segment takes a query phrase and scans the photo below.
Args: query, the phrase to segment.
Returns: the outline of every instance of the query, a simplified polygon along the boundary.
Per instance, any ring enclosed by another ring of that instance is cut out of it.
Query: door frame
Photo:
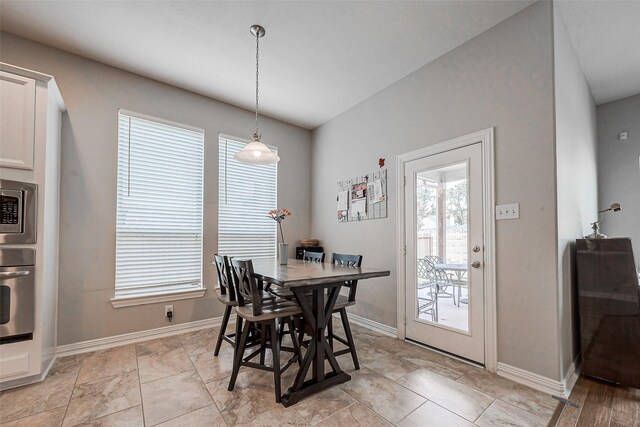
[[[397,203],[396,207],[397,227],[396,233],[397,247],[397,269],[398,275],[397,298],[397,311],[398,339],[405,339],[406,335],[406,253],[405,186],[405,163],[470,145],[480,143],[482,148],[483,198],[483,208],[484,266],[483,272],[485,289],[484,296],[484,312],[485,318],[484,333],[485,369],[490,372],[495,372],[497,365],[497,324],[496,279],[495,232],[494,210],[495,204],[495,184],[494,127],[483,130],[424,147],[407,153],[401,154],[396,157],[396,185]]]

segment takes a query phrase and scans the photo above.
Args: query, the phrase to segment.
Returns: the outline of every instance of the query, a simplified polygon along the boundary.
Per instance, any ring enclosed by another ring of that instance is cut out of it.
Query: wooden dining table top
[[[353,267],[324,263],[294,259],[289,259],[288,264],[280,265],[278,260],[274,258],[266,258],[262,259],[253,259],[254,274],[257,278],[282,287],[288,287],[311,286],[351,280],[358,280],[389,276],[391,271],[374,268],[364,267]]]

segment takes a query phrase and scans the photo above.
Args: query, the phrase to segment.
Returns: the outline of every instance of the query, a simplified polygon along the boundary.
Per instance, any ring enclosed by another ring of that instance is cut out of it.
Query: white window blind
[[[277,165],[257,165],[242,163],[232,157],[244,147],[247,143],[219,136],[219,205],[218,228],[218,253],[223,255],[256,258],[275,257],[277,244],[276,223],[267,216],[268,212],[276,208],[277,198]],[[271,151],[278,152],[273,147]]]
[[[120,111],[119,116],[117,203],[116,249],[116,275],[115,298],[159,295],[198,289],[202,288],[202,230],[203,208],[203,158],[204,132],[177,125]]]

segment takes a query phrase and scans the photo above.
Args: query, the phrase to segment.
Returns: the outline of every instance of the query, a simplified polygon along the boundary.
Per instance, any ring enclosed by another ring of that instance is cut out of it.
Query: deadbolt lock
[[[476,253],[481,251],[479,250],[481,249],[479,245],[475,245],[472,247],[472,251]]]

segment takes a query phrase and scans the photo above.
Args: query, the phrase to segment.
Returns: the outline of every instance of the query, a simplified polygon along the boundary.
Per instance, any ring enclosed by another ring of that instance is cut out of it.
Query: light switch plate
[[[495,212],[496,220],[519,219],[519,203],[514,203],[516,204],[511,204],[497,205]]]

